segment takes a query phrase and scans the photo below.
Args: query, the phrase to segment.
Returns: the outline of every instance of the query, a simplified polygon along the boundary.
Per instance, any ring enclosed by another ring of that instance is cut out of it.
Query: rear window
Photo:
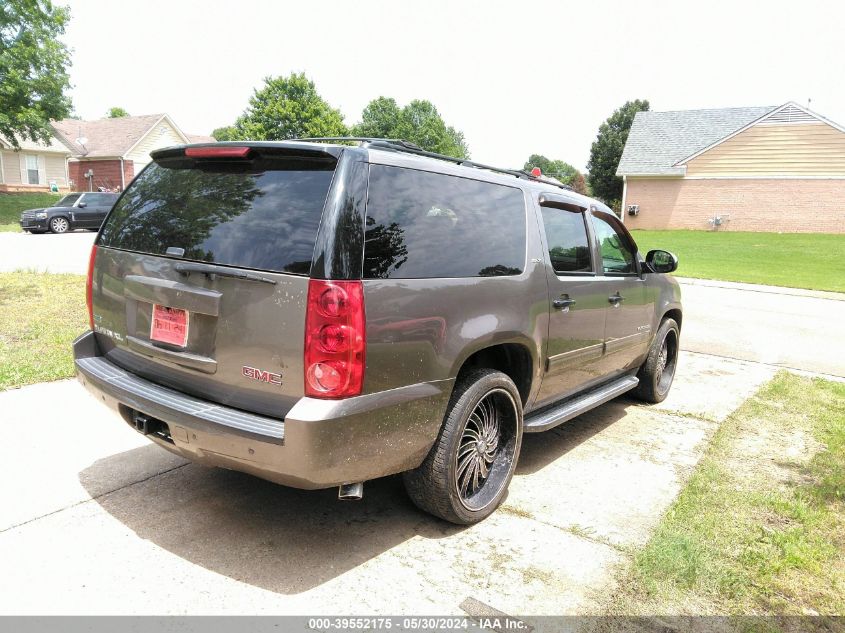
[[[169,159],[150,164],[126,191],[109,216],[101,234],[99,245],[155,255],[164,255],[169,247],[184,249],[183,259],[268,271],[308,274],[321,215],[334,170],[334,161],[291,158],[260,157],[250,160],[236,161]]]
[[[524,198],[521,189],[464,178],[403,168],[375,165],[371,166],[365,235],[364,278],[423,278],[519,275],[524,268],[526,235]]]

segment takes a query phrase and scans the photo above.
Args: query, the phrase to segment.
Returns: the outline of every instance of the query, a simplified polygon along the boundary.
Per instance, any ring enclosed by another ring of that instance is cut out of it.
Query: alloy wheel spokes
[[[492,396],[488,395],[478,403],[470,415],[459,444],[457,459],[457,479],[459,492],[465,499],[477,492],[487,479],[498,450],[500,435],[500,425],[499,414]]]

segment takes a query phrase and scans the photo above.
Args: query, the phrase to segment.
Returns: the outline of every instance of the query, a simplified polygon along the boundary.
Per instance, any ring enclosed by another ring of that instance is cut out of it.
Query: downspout
[[[120,160],[120,164],[121,186],[121,191],[125,190],[125,178],[124,163],[124,159],[121,155]]]

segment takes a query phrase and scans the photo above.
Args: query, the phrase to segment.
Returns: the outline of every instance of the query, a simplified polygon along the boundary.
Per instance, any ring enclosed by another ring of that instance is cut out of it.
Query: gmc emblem
[[[275,385],[282,385],[282,374],[270,372],[247,366],[242,366],[242,376],[250,379]]]

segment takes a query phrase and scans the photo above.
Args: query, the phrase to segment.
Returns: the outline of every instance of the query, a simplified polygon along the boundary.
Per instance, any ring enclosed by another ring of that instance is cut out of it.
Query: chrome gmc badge
[[[247,366],[242,366],[242,376],[250,379],[275,385],[282,385],[282,374],[270,372]]]

